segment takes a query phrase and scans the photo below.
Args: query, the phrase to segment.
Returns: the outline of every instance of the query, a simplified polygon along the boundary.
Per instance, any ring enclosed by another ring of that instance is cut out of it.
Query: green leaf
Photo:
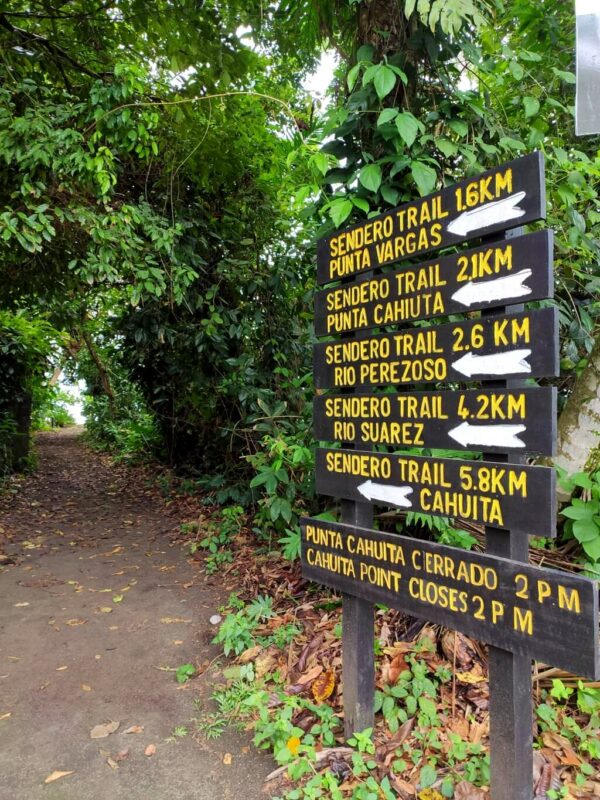
[[[502,137],[499,141],[499,145],[503,148],[508,150],[512,150],[519,151],[526,149],[526,145],[522,141],[515,139],[511,137]]]
[[[326,155],[321,152],[316,152],[310,159],[310,161],[322,175],[325,175],[329,168],[329,161]]]
[[[390,68],[385,65],[378,65],[378,69],[374,78],[374,85],[378,96],[380,100],[384,99],[394,88],[396,81],[396,75]]]
[[[538,99],[534,97],[530,96],[523,97],[523,104],[525,109],[525,113],[526,119],[537,115],[539,111],[540,107],[540,103]]]
[[[428,193],[432,192],[435,187],[437,179],[437,174],[433,168],[420,161],[413,161],[411,164],[411,170],[412,176],[420,192],[421,196],[427,195]]]
[[[417,119],[409,112],[402,112],[396,119],[396,126],[400,135],[408,147],[411,147],[414,142],[419,131],[419,125]]]
[[[369,45],[362,45],[357,52],[357,59],[360,63],[360,61],[369,61],[369,62],[373,60],[374,50],[373,46]]]
[[[458,151],[458,146],[453,142],[448,139],[444,138],[436,139],[435,143],[437,147],[446,157],[450,157],[455,155]]]
[[[389,122],[396,117],[399,113],[397,109],[391,108],[385,108],[380,114],[377,121],[377,127],[381,126]]]
[[[463,137],[467,136],[468,131],[468,127],[467,123],[461,120],[450,120],[448,123],[448,127],[455,132],[458,136]]]
[[[522,66],[518,62],[514,61],[509,61],[509,70],[514,78],[518,81],[522,80],[524,76],[524,70]]]
[[[349,70],[347,77],[347,82],[349,90],[352,91],[358,77],[362,64],[358,63]]]
[[[553,67],[552,69],[555,75],[567,83],[572,84],[576,84],[576,78],[573,73],[557,69],[557,68]]]
[[[596,524],[592,519],[578,519],[573,524],[573,534],[578,541],[583,544],[591,542],[597,539],[600,541],[600,530]]]
[[[594,561],[600,561],[600,535],[597,535],[596,538],[582,543],[582,546],[587,555]]]
[[[416,0],[405,0],[405,14],[407,18],[410,17],[413,12],[415,8],[416,2]]]
[[[437,772],[433,766],[427,764],[421,769],[419,779],[419,784],[421,788],[426,788],[432,786],[435,782],[437,778]]]
[[[366,213],[368,213],[370,209],[370,205],[366,199],[358,197],[352,197],[352,201],[353,205]]]
[[[382,179],[382,174],[381,167],[377,164],[370,164],[361,168],[359,175],[359,181],[368,190],[375,192],[379,189]]]
[[[329,214],[335,225],[338,226],[342,224],[349,216],[352,212],[353,206],[352,202],[348,199],[337,199],[332,202],[329,209]]]
[[[386,202],[393,206],[397,205],[399,198],[399,192],[395,189],[391,187],[384,183],[380,188],[380,192],[382,196]]]

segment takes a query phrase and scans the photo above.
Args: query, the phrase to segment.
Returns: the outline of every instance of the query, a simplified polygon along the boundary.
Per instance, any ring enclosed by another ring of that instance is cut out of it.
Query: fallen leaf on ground
[[[144,726],[137,725],[133,725],[124,731],[125,734],[137,734],[143,732],[144,728]]]
[[[118,765],[116,761],[111,757],[107,757],[107,764],[113,769],[118,769]]]
[[[30,605],[30,603],[28,602],[22,602],[14,604],[14,607],[25,607]]]
[[[86,692],[90,692],[92,691],[92,687],[87,684],[81,684],[81,689]]]
[[[456,672],[456,677],[459,682],[467,684],[477,684],[485,681],[486,680],[485,676],[477,674],[473,671],[467,671],[465,672]]]
[[[156,752],[156,746],[153,744],[149,744],[145,749],[144,754],[148,757],[149,757],[153,756]]]
[[[454,800],[489,800],[489,794],[478,788],[466,781],[462,781],[455,786]]]
[[[120,725],[120,721],[112,721],[110,722],[97,725],[92,729],[90,734],[90,738],[94,739],[103,738],[108,736],[116,731]]]
[[[191,623],[192,621],[191,619],[187,619],[179,617],[164,617],[160,619],[160,622],[164,624],[183,623]]]
[[[12,714],[12,712],[7,712],[3,714],[0,714],[0,721],[3,720],[8,719]]]
[[[56,671],[63,671],[68,669],[68,666],[64,665],[66,666],[63,666],[56,668]]]
[[[440,792],[435,789],[428,787],[419,792],[417,796],[419,800],[444,800],[443,796]]]
[[[113,609],[110,607],[104,606],[106,607],[100,607],[95,611],[98,613],[112,613]]]
[[[306,673],[300,676],[297,681],[297,684],[304,685],[311,683],[314,680],[322,673],[323,669],[322,665],[317,665]]]
[[[223,764],[226,765],[231,765],[233,759],[231,753],[225,753],[223,757]]]
[[[240,663],[244,664],[254,660],[258,656],[262,650],[262,646],[259,644],[249,648],[243,652],[241,654],[238,659]]]
[[[121,603],[123,599],[123,594],[117,594],[112,597],[114,603]]]
[[[119,762],[124,760],[128,757],[130,752],[129,748],[127,748],[120,751],[119,752],[115,757],[115,761]]]
[[[335,687],[335,675],[333,670],[328,670],[316,678],[312,685],[312,691],[313,697],[317,703],[323,702],[332,695]]]
[[[393,685],[397,682],[398,678],[402,672],[408,669],[408,666],[403,653],[397,653],[389,664],[387,677],[389,685]]]
[[[86,624],[87,620],[83,619],[74,618],[74,619],[67,620],[65,624],[73,627],[78,626],[85,624]]]
[[[48,784],[64,777],[74,774],[74,771],[54,771],[44,780],[44,784]]]

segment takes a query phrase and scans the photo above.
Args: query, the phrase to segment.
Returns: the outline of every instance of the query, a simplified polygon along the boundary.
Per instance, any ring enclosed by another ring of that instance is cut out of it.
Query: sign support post
[[[490,773],[491,793],[494,800],[530,800],[533,796],[533,739],[532,662],[530,657],[489,646],[488,665],[490,725]],[[486,526],[486,552],[492,554],[527,564],[529,559],[529,538],[525,535],[516,536],[508,530],[495,529]],[[523,456],[505,453],[500,454],[484,453],[482,458],[502,463],[524,464],[526,460]],[[518,388],[521,382],[516,380],[483,382],[482,386],[507,389]],[[483,317],[491,313],[504,314],[523,311],[523,304],[481,312]],[[503,235],[505,240],[521,234],[523,228],[518,228]]]
[[[342,605],[342,628],[344,707],[344,728],[345,738],[349,739],[355,732],[374,727],[374,681],[375,667],[374,644],[374,607],[372,603],[355,596],[344,593]],[[373,506],[369,503],[363,503],[343,500],[341,507],[341,522],[371,529],[373,523]]]

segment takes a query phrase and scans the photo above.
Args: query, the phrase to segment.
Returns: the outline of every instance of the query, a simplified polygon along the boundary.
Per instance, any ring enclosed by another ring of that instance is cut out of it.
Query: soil
[[[178,685],[174,669],[189,662],[204,670],[219,654],[211,642],[216,629],[208,622],[225,598],[217,579],[211,584],[172,539],[178,522],[135,473],[87,449],[79,439],[80,428],[61,432],[40,434],[37,443],[39,462],[36,473],[22,480],[17,494],[0,502],[0,598],[0,800],[114,800],[224,800],[265,798],[261,785],[273,762],[253,749],[247,736],[228,730],[220,739],[206,740],[196,722],[208,704],[211,686],[203,675]],[[90,738],[94,726],[118,721],[118,730],[102,738]],[[54,771],[73,773],[45,784]]]

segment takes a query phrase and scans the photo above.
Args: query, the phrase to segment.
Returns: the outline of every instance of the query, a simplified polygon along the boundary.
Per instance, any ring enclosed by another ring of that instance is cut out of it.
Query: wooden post
[[[488,666],[489,678],[490,756],[491,800],[533,800],[533,729],[532,668],[531,658],[490,646]],[[510,531],[486,527],[486,552],[528,564],[529,550],[529,538],[522,534],[515,536]],[[483,459],[503,463],[524,464],[526,459],[522,456],[484,452]],[[519,380],[482,382],[482,386],[492,388],[517,388],[523,385]],[[505,314],[523,310],[523,305],[500,307],[482,312],[482,316]],[[519,228],[506,233],[504,238],[508,239],[521,234],[523,229]]]
[[[344,726],[345,739],[349,739],[355,731],[361,731],[374,725],[374,695],[375,673],[374,642],[374,604],[351,595],[343,594],[342,627]],[[342,500],[341,522],[371,529],[373,522],[373,508],[371,504]]]

